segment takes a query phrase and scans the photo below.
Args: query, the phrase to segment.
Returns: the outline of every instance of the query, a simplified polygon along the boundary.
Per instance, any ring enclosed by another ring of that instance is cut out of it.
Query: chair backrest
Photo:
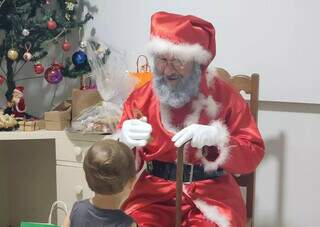
[[[248,100],[251,112],[257,123],[258,117],[258,108],[259,86],[259,74],[254,73],[250,76],[244,75],[237,75],[231,76],[225,69],[221,68],[216,68],[216,75],[223,80],[235,88],[239,91],[243,91],[250,96],[249,100]],[[250,222],[249,226],[253,226],[253,211],[254,205],[255,183],[255,172],[238,176],[234,176],[238,184],[246,189],[245,197],[246,201],[247,217],[249,222]]]

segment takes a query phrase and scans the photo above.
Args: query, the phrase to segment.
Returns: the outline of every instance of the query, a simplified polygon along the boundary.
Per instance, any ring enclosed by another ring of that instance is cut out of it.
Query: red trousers
[[[137,223],[139,227],[175,227],[175,197],[171,200],[165,201],[160,203],[158,202],[139,209],[132,212],[130,215]],[[216,224],[205,218],[203,214],[200,211],[193,203],[189,198],[184,195],[182,200],[181,211],[182,216],[181,227],[218,227]]]

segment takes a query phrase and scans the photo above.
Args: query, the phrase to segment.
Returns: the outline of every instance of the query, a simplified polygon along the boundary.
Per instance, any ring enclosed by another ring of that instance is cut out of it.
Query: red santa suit
[[[25,103],[23,95],[24,88],[22,86],[18,86],[14,89],[13,96],[17,96],[18,102],[13,105],[12,109],[13,113],[16,118],[21,118],[25,116],[26,106],[25,108]]]
[[[212,179],[207,179],[184,184],[183,188],[182,211],[182,226],[208,226],[231,227],[244,227],[246,222],[246,211],[239,187],[232,175],[236,173],[240,174],[253,172],[263,157],[264,153],[264,144],[248,106],[239,93],[221,80],[214,77],[212,73],[207,72],[205,63],[215,55],[215,45],[211,43],[214,38],[214,31],[212,25],[198,18],[190,16],[183,16],[161,12],[154,15],[152,21],[152,33],[155,38],[151,40],[154,49],[158,54],[175,48],[179,48],[179,44],[170,43],[166,50],[162,44],[177,37],[181,32],[174,33],[173,29],[179,26],[179,19],[181,23],[186,21],[190,23],[183,23],[180,27],[187,26],[184,30],[190,32],[190,26],[194,26],[205,27],[206,32],[197,35],[198,37],[211,35],[209,39],[205,39],[200,45],[205,48],[191,52],[195,56],[194,60],[202,65],[202,71],[199,94],[181,108],[170,108],[160,103],[151,82],[132,93],[125,103],[122,118],[119,125],[120,129],[124,121],[135,117],[135,111],[139,110],[148,120],[152,127],[151,140],[146,146],[142,148],[140,153],[144,161],[154,160],[175,163],[177,149],[171,139],[179,129],[195,123],[205,125],[211,125],[217,128],[219,134],[215,146],[207,147],[206,152],[186,144],[184,151],[187,163],[204,166],[205,171],[213,171],[219,168],[224,169],[225,175]],[[139,178],[129,198],[123,206],[126,212],[136,220],[139,226],[155,226],[170,227],[175,225],[175,210],[176,182],[163,179],[144,172]],[[190,36],[184,36],[187,40],[178,39],[184,44],[182,48],[187,48],[185,42],[194,48],[194,41],[190,40]],[[174,27],[169,26],[169,30],[162,35],[163,30],[161,24],[174,21]],[[207,58],[198,57],[200,51],[206,51],[210,53]],[[179,56],[180,51],[174,53]],[[185,51],[181,54],[185,57]],[[200,30],[196,27],[196,32]]]

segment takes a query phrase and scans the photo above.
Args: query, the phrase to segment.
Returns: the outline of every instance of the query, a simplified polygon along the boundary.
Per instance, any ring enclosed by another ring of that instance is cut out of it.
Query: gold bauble
[[[9,49],[9,50],[7,54],[8,58],[14,61],[18,58],[19,55],[17,50],[13,48]]]

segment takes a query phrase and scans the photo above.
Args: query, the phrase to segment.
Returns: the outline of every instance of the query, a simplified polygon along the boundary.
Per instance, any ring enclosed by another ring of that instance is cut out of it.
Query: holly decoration
[[[63,78],[63,66],[60,64],[55,64],[57,63],[53,64],[47,69],[46,68],[45,74],[45,78],[48,83],[53,84],[58,84]]]
[[[37,74],[42,74],[44,71],[44,67],[41,63],[37,62],[38,63],[34,64],[34,72]]]

